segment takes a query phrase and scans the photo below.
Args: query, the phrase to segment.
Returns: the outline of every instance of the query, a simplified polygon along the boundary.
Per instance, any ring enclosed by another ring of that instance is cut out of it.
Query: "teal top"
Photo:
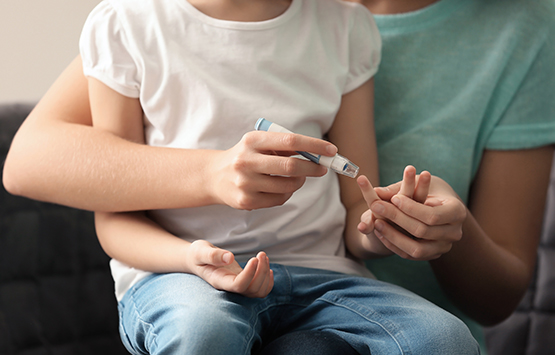
[[[468,198],[469,189],[485,149],[504,150],[524,149],[544,146],[555,142],[555,0],[443,0],[418,11],[395,15],[376,15],[375,19],[382,35],[383,53],[380,69],[375,77],[376,117],[376,131],[379,151],[380,181],[382,187],[400,180],[405,166],[412,163],[419,171],[427,170],[447,181],[465,202]],[[404,286],[454,313],[466,322],[486,353],[481,327],[457,309],[441,290],[428,263],[410,261],[395,257],[368,261],[367,266],[378,278]]]

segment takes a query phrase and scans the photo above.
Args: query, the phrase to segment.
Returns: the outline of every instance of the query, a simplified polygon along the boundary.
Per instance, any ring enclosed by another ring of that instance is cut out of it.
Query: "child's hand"
[[[212,165],[212,177],[211,190],[216,199],[216,203],[222,203],[238,209],[250,210],[281,205],[287,201],[294,192],[304,184],[306,177],[316,177],[323,176],[328,171],[325,167],[303,160],[289,157],[298,154],[296,151],[307,151],[317,154],[332,156],[337,152],[337,148],[332,144],[323,140],[296,134],[277,133],[253,131],[244,135],[241,141],[231,148],[220,153]]]
[[[403,258],[415,260],[430,260],[435,259],[448,252],[454,243],[460,240],[462,236],[462,225],[466,217],[466,208],[454,191],[446,182],[437,177],[432,177],[428,172],[424,172],[417,176],[415,170],[412,166],[408,166],[405,170],[402,181],[384,188],[375,188],[382,201],[374,203],[371,208],[376,218],[374,222],[375,234],[386,247]]]
[[[362,214],[360,222],[357,227],[360,232],[366,235],[368,235],[374,231],[374,225],[375,217],[370,207],[374,202],[380,199],[376,193],[370,182],[366,176],[362,175],[357,178],[357,182],[362,193],[364,199],[369,209]]]
[[[217,289],[240,294],[249,297],[266,297],[272,289],[274,284],[273,272],[270,268],[269,263],[269,259],[265,253],[261,252],[255,257],[249,260],[244,269],[235,261],[234,256],[231,252],[218,248],[206,241],[199,240],[192,243],[188,250],[187,262],[189,263],[189,269],[198,276],[202,278]]]
[[[414,201],[421,203],[425,203],[428,196],[431,180],[431,175],[428,171],[423,171],[419,176],[416,182],[416,169],[412,166],[408,165],[405,169],[403,175],[403,179],[400,183],[400,188],[398,194],[414,199]]]

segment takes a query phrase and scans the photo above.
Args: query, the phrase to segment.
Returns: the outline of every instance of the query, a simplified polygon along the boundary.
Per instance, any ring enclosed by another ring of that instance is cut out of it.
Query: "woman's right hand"
[[[327,168],[308,161],[291,157],[297,155],[296,151],[306,151],[316,154],[331,156],[337,153],[337,148],[332,144],[324,140],[296,134],[253,131],[244,135],[240,142],[226,151],[218,152],[212,167],[212,180],[211,189],[217,203],[225,204],[237,209],[248,210],[278,206],[286,202],[304,183],[307,177],[319,177],[326,174]]]

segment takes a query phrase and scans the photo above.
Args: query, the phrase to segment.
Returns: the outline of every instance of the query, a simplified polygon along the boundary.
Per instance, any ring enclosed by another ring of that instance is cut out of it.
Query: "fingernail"
[[[230,254],[232,253],[225,253],[222,258],[223,262],[227,264],[231,262],[232,255]]]
[[[378,230],[374,230],[374,233],[376,236],[377,237],[380,239],[383,239],[384,237]]]
[[[333,145],[329,145],[326,147],[326,151],[331,155],[333,155],[337,153],[337,147],[336,147]]]
[[[366,187],[368,184],[366,179],[362,178],[361,177],[362,176],[358,176],[360,177],[356,179],[357,182],[360,187]]]
[[[383,223],[379,220],[374,223],[374,227],[375,231],[382,231],[383,229]]]
[[[382,204],[378,203],[374,203],[373,205],[372,203],[371,210],[374,212],[380,214],[384,212],[385,211],[385,207]]]
[[[397,196],[393,196],[395,197],[392,197],[391,201],[393,204],[397,206],[400,202],[400,200]]]

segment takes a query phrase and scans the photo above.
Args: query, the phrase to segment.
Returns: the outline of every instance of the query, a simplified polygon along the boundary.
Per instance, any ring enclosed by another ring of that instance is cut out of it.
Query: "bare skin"
[[[415,194],[411,200],[404,188],[401,194],[401,183],[376,190],[382,201],[371,202],[371,209],[380,219],[361,221],[375,226],[385,247],[405,258],[429,261],[441,285],[460,308],[482,324],[493,324],[507,317],[515,308],[526,289],[534,267],[553,148],[543,147],[537,149],[513,151],[485,151],[476,179],[471,188],[470,202],[466,207],[447,184],[438,177],[431,177],[429,196],[424,200]],[[144,146],[92,127],[87,83],[78,57],[60,77],[26,120],[14,140],[4,167],[3,182],[9,192],[28,197],[96,211],[133,211],[149,209],[186,207],[191,201],[186,199],[188,186],[181,177],[186,174],[182,153],[177,150]],[[385,14],[406,12],[428,5],[434,1],[369,1],[362,2],[372,11]],[[410,238],[393,225],[397,225],[418,239]],[[365,230],[365,225],[357,224],[358,230]],[[200,205],[208,201],[194,201]],[[367,188],[362,181],[361,189]]]
[[[377,150],[373,128],[373,81],[371,80],[343,96],[335,121],[329,132],[329,138],[335,145],[322,140],[300,135],[250,131],[233,147],[225,151],[186,149],[182,157],[184,165],[197,167],[197,172],[184,176],[185,185],[190,186],[186,200],[199,202],[199,206],[220,204],[247,210],[281,205],[304,184],[306,177],[318,177],[326,173],[326,169],[310,162],[289,157],[297,151],[307,151],[330,156],[337,152],[336,146],[351,158],[359,162],[360,171],[377,183]],[[241,268],[230,251],[218,248],[207,241],[199,240],[192,243],[173,236],[140,212],[127,213],[95,212],[95,220],[98,237],[104,249],[111,257],[132,267],[153,272],[181,272],[196,274],[217,289],[238,293],[250,297],[265,297],[271,291],[274,282],[267,255],[261,252]],[[94,78],[88,78],[93,126],[135,143],[144,144],[143,114],[139,99],[125,97]],[[341,198],[353,227],[346,230],[345,237],[351,252],[358,253],[362,249],[365,254],[380,255],[391,253],[372,235],[366,235],[355,229],[362,213],[369,208],[355,181],[346,177],[340,179]],[[277,3],[272,0],[246,1],[226,0],[212,1],[196,0],[191,3],[207,14],[217,13],[225,20],[259,21],[284,13],[290,2]],[[371,187],[365,195],[370,202],[379,198]]]

